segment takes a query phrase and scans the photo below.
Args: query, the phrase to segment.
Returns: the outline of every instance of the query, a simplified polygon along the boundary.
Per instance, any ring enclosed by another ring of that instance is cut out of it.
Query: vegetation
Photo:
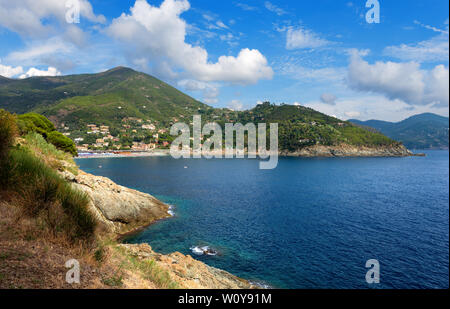
[[[148,280],[154,283],[158,288],[167,289],[174,289],[179,288],[178,284],[171,279],[169,273],[165,270],[159,267],[154,260],[142,260],[137,257],[131,255],[126,252],[124,248],[114,245],[113,247],[116,253],[118,253],[122,258],[122,267],[130,270],[136,272],[136,271],[141,273],[144,279]]]
[[[350,123],[321,113],[309,108],[301,106],[296,106],[281,104],[280,106],[265,102],[248,111],[238,112],[234,117],[230,117],[231,120],[242,123],[267,123],[267,128],[272,123],[278,123],[279,127],[279,150],[295,151],[308,146],[317,145],[322,145],[329,146],[343,144],[347,144],[361,146],[373,146],[394,145],[399,143],[381,134],[373,132],[357,127]]]
[[[48,132],[47,141],[50,143],[56,146],[56,148],[60,149],[71,154],[74,156],[78,155],[77,154],[77,150],[75,145],[73,141],[69,138],[65,136],[61,133],[57,131],[53,131],[49,133]]]
[[[14,116],[9,113],[5,111],[0,109],[0,160],[4,162],[9,152],[9,150],[13,143],[15,139],[17,132],[16,120]]]
[[[0,168],[1,194],[16,202],[20,205],[23,215],[41,222],[46,231],[56,236],[62,236],[73,242],[81,242],[93,239],[96,222],[88,210],[89,199],[85,194],[76,190],[43,161],[34,154],[32,149],[44,142],[32,135],[25,136],[25,141],[33,141],[32,148],[19,144],[14,146],[14,132],[18,131],[13,120],[14,116],[4,111],[0,111],[0,130],[2,137],[0,148],[4,154],[0,159]],[[61,155],[53,146],[44,146],[42,152]]]
[[[19,115],[17,118],[17,124],[19,128],[22,135],[32,132],[36,132],[46,137],[51,132],[55,131],[55,128],[52,122],[51,122],[45,117],[36,113],[26,113],[28,114]]]
[[[0,106],[14,112],[33,112],[43,114],[55,122],[56,127],[78,143],[84,150],[119,150],[136,149],[154,146],[161,148],[167,147],[174,137],[168,134],[171,125],[176,122],[192,123],[192,115],[201,115],[203,122],[216,122],[222,126],[230,122],[251,123],[279,123],[279,150],[295,151],[311,145],[335,145],[344,143],[355,145],[376,146],[397,144],[393,140],[380,134],[304,107],[281,104],[275,105],[267,102],[247,111],[236,111],[214,108],[201,103],[154,77],[125,68],[120,67],[102,73],[56,77],[39,77],[22,80],[12,80],[6,83],[0,83]],[[20,124],[21,130],[39,132],[46,138],[54,129],[37,123],[36,114],[32,114],[32,121],[27,121],[30,117],[20,116],[24,123]],[[68,145],[68,138],[63,140],[60,134],[53,133],[49,140],[61,149],[72,153],[76,146]],[[91,130],[87,125],[107,126],[109,131]]]
[[[48,120],[45,116],[31,112],[33,113],[29,113],[17,116],[17,126],[21,135],[26,135],[34,132],[38,133],[44,137],[47,141],[55,146],[59,149],[69,153],[74,156],[78,155],[77,154],[77,150],[75,144],[72,140],[56,130],[52,122]]]

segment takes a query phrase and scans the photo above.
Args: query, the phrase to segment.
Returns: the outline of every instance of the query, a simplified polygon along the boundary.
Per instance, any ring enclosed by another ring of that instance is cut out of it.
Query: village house
[[[149,125],[142,125],[142,129],[149,130],[153,131],[154,130],[157,128],[152,124],[147,124]]]

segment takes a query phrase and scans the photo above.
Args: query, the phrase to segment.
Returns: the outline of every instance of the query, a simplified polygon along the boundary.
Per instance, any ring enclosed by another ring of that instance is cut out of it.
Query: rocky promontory
[[[89,207],[95,215],[105,232],[119,235],[129,233],[145,227],[158,220],[170,217],[168,212],[169,206],[163,203],[149,194],[144,193],[118,185],[108,178],[89,174],[79,170],[78,175],[74,175],[66,170],[63,174],[66,179],[71,182],[73,186],[87,194],[91,200]]]
[[[87,194],[91,200],[89,207],[91,211],[95,216],[101,227],[101,233],[119,237],[126,233],[135,232],[159,220],[170,217],[169,206],[150,195],[118,185],[108,178],[93,175],[80,171],[75,175],[67,171],[61,173],[73,186]],[[158,266],[169,274],[171,280],[181,288],[196,289],[230,289],[253,288],[250,283],[227,272],[207,265],[187,255],[177,252],[165,255],[154,252],[148,244],[120,244],[118,245],[125,253],[145,262],[154,261]],[[146,285],[138,278],[134,278],[134,287],[140,287]]]
[[[386,146],[358,146],[346,144],[341,144],[339,145],[331,146],[317,145],[306,147],[296,151],[280,151],[280,156],[303,157],[404,157],[411,156],[414,154],[401,144]]]

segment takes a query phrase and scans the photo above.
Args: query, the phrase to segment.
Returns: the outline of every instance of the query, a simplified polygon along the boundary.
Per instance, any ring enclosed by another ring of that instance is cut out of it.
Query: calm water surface
[[[370,259],[378,259],[381,267],[381,282],[376,288],[449,288],[449,155],[448,151],[427,151],[427,157],[395,158],[327,158],[321,159],[281,158],[275,170],[258,170],[258,160],[176,160],[168,157],[80,159],[76,161],[84,171],[108,177],[119,184],[152,194],[174,207],[175,217],[157,223],[126,241],[133,243],[147,242],[156,250],[163,253],[177,251],[192,255],[190,247],[208,245],[220,253],[216,256],[194,256],[206,263],[247,279],[281,288],[367,288],[365,262]]]

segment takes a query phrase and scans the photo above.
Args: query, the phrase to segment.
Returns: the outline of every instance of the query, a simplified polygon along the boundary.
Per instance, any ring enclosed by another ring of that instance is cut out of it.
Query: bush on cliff
[[[46,138],[48,133],[55,131],[55,128],[52,122],[51,122],[44,116],[40,115],[36,113],[26,113],[28,114],[19,115],[17,118],[17,124],[19,128],[21,135],[25,135],[31,132],[37,132],[42,135]]]
[[[63,236],[73,242],[84,241],[93,238],[96,225],[96,221],[88,209],[89,199],[86,194],[75,189],[55,171],[34,155],[30,149],[21,145],[14,146],[14,135],[17,129],[14,116],[4,111],[0,111],[0,150],[4,153],[0,160],[0,193],[19,206],[24,217],[35,219],[36,223],[43,224],[42,228],[56,236]]]
[[[77,154],[77,150],[75,145],[73,141],[69,138],[57,131],[53,131],[48,134],[47,139],[48,142],[56,146],[57,148],[69,153],[76,157]]]
[[[56,130],[52,122],[45,117],[36,113],[29,113],[17,116],[17,124],[19,131],[21,135],[26,135],[35,132],[40,134],[50,143],[54,145],[59,149],[69,153],[73,156],[77,155],[76,147],[73,141]]]
[[[4,159],[13,143],[17,133],[16,119],[13,115],[9,113],[4,110],[0,109],[0,161],[2,158]]]

